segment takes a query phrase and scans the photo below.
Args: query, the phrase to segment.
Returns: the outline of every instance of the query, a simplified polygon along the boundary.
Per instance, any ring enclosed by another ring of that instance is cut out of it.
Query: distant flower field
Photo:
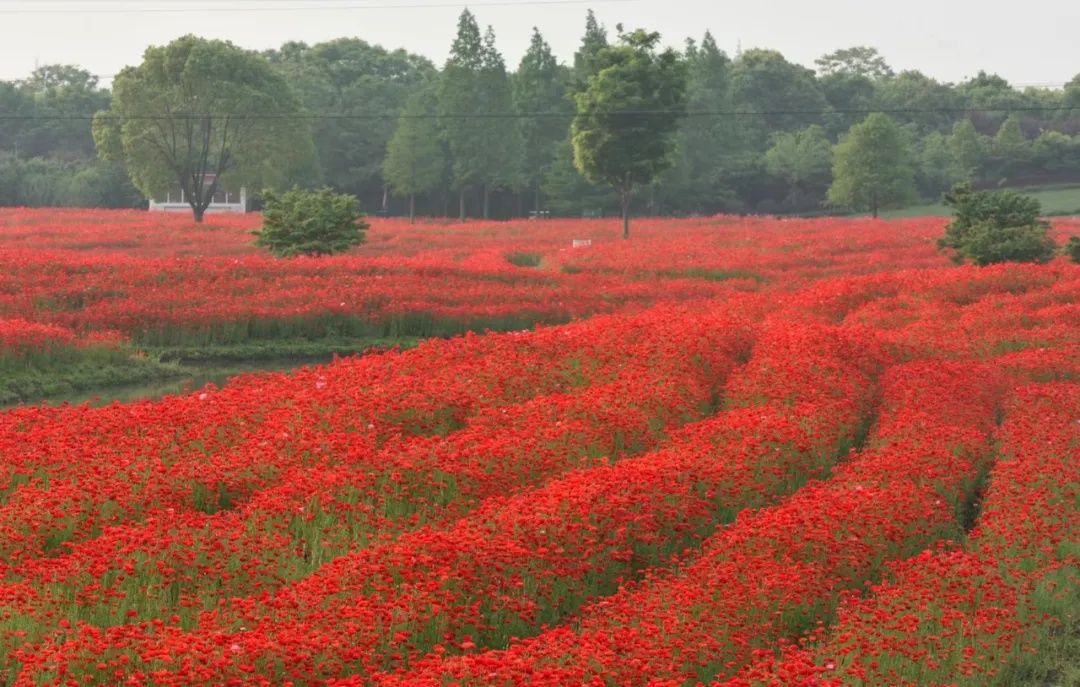
[[[0,376],[28,359],[74,356],[87,349],[216,344],[336,335],[429,337],[415,349],[349,357],[288,373],[258,374],[161,400],[103,406],[24,406],[0,412],[0,685],[697,685],[1002,685],[1061,678],[1053,658],[1080,629],[1080,460],[1080,268],[1061,260],[1042,266],[953,267],[935,248],[945,222],[939,217],[898,221],[713,218],[639,221],[634,240],[623,242],[614,223],[598,220],[414,225],[375,219],[366,244],[340,258],[275,260],[251,248],[254,218],[213,218],[198,228],[183,218],[112,212],[1,210],[0,215]]]

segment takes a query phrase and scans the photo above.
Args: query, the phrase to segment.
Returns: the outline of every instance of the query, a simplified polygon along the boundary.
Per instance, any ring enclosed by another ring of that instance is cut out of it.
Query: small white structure
[[[246,188],[241,187],[238,194],[233,192],[219,188],[206,209],[206,213],[229,213],[244,214],[248,212],[248,202]],[[191,207],[182,189],[174,192],[170,191],[164,200],[150,199],[149,204],[149,212],[191,212]],[[217,177],[213,174],[205,174],[204,184],[208,185],[213,183]]]
[[[572,243],[572,247],[575,248],[588,247],[592,245],[591,239],[574,239]]]

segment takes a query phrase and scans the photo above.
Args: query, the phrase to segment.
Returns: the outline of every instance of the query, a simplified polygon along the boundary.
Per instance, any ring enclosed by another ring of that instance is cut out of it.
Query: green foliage
[[[0,154],[0,206],[53,207],[88,207],[127,208],[138,207],[143,201],[138,192],[132,187],[122,166],[112,163],[93,160],[67,162],[53,158],[36,158],[22,159]]]
[[[629,206],[631,194],[636,187],[647,184],[671,166],[678,123],[685,110],[686,70],[684,63],[672,49],[657,54],[659,34],[639,30],[621,35],[619,44],[602,49],[596,57],[599,71],[589,78],[585,89],[576,93],[577,112],[572,125],[575,164],[584,177],[593,184],[611,186],[620,195],[624,219],[624,238],[629,238]]]
[[[263,228],[257,232],[257,245],[267,248],[280,258],[301,255],[321,256],[342,252],[363,243],[368,225],[363,221],[358,201],[354,196],[336,193],[327,187],[313,192],[295,188],[279,196],[271,191],[264,191]]]
[[[507,255],[507,261],[516,266],[523,267],[538,267],[541,263],[542,259],[542,255],[537,253],[518,252]]]
[[[765,113],[751,117],[740,118],[740,135],[752,141],[761,150],[767,147],[770,132],[798,130],[821,121],[819,113],[824,112],[828,104],[812,70],[787,61],[779,51],[755,49],[744,52],[733,64],[731,74],[731,90],[734,108],[739,111]]]
[[[946,197],[946,202],[954,211],[954,219],[947,227],[945,236],[939,240],[939,247],[952,250],[954,261],[970,260],[978,266],[1003,262],[1047,262],[1056,255],[1056,245],[1048,235],[1049,224],[1040,219],[1041,207],[1039,201],[1011,190],[995,191],[974,191],[970,184],[958,184]]]
[[[738,117],[692,116],[682,120],[673,169],[662,177],[656,191],[671,205],[704,214],[734,209],[738,204],[728,181],[736,155],[746,151],[746,144],[740,134]],[[730,93],[731,61],[719,48],[711,33],[706,32],[700,44],[688,40],[685,56],[688,67],[687,112],[723,112],[732,110]]]
[[[290,170],[306,164],[312,156],[311,132],[307,120],[301,117],[301,106],[283,79],[262,56],[222,41],[207,40],[188,35],[161,47],[148,47],[141,66],[124,68],[114,81],[111,109],[94,118],[93,133],[101,157],[125,162],[135,186],[149,197],[161,196],[178,186],[189,200],[195,219],[199,222],[224,178],[235,186],[275,185],[283,182]]]
[[[395,118],[406,108],[410,98],[419,96],[437,76],[436,68],[428,59],[399,49],[391,51],[356,38],[342,38],[309,46],[303,43],[286,43],[281,49],[268,52],[267,57],[275,70],[283,76],[306,110],[315,113],[333,113],[364,115],[375,113],[390,115],[385,117],[340,117],[315,119],[312,124],[315,155],[313,172],[307,179],[330,185],[340,191],[356,194],[366,201],[381,196],[385,181],[383,159],[390,141],[397,128]]]
[[[617,207],[618,202],[612,190],[608,188],[594,186],[585,180],[574,164],[574,154],[571,139],[567,136],[557,146],[551,168],[547,171],[542,182],[542,190],[546,198],[547,206],[553,213],[566,215],[609,210]]]
[[[876,48],[864,46],[858,46],[850,48],[836,50],[814,61],[819,71],[822,75],[846,74],[866,77],[872,79],[883,79],[893,76],[894,72]]]
[[[495,45],[495,33],[489,25],[484,35],[481,66],[478,76],[479,93],[482,112],[505,115],[471,123],[484,128],[486,141],[482,150],[480,178],[483,184],[483,218],[489,218],[489,195],[492,190],[502,188],[522,188],[522,134],[519,121],[507,115],[514,113],[513,88],[502,57]]]
[[[443,135],[448,147],[451,163],[451,175],[453,187],[461,192],[461,218],[465,217],[464,190],[482,181],[486,161],[485,150],[488,143],[485,122],[480,121],[479,115],[484,111],[485,104],[481,95],[480,71],[483,67],[484,47],[479,27],[471,12],[464,10],[459,18],[458,31],[451,49],[451,54],[444,67],[438,87],[438,107]]]
[[[1005,227],[995,227],[990,224],[980,224],[972,228],[958,254],[981,266],[1005,262],[1029,262],[1044,263],[1052,259],[1056,254],[1056,244],[1047,234],[1049,226],[1041,223],[1036,225]]]
[[[519,121],[523,148],[521,170],[523,185],[534,190],[534,210],[541,210],[539,190],[542,182],[554,162],[557,147],[566,137],[572,105],[565,96],[569,77],[568,71],[560,66],[551,49],[538,30],[534,28],[530,45],[513,78],[513,101],[516,112],[525,115]]]
[[[1080,264],[1080,237],[1076,236],[1071,236],[1068,241],[1064,249],[1065,254],[1069,257],[1072,262]]]
[[[836,148],[833,170],[834,181],[828,192],[828,201],[834,205],[867,210],[876,218],[881,208],[896,207],[913,202],[917,197],[914,180],[914,169],[909,157],[908,143],[894,120],[882,113],[874,113],[853,128]]]
[[[599,64],[597,58],[600,52],[609,46],[606,28],[597,21],[594,12],[590,8],[587,12],[585,31],[579,49],[574,53],[573,70],[574,88],[581,91],[585,88],[588,78],[594,75],[599,69]]]
[[[814,125],[803,130],[792,133],[781,133],[777,135],[772,146],[767,152],[765,158],[767,168],[770,173],[785,180],[791,189],[792,206],[799,207],[799,196],[816,188],[825,189],[828,185],[833,153],[833,147],[822,127]]]
[[[409,212],[411,222],[415,216],[415,195],[426,193],[438,187],[443,179],[445,167],[445,155],[436,122],[431,116],[436,106],[434,93],[429,90],[418,92],[411,97],[398,122],[397,128],[389,142],[383,167],[386,180],[398,195],[410,197]]]
[[[876,87],[876,107],[886,110],[900,110],[901,124],[913,123],[921,134],[933,131],[947,132],[954,124],[956,120],[955,112],[965,106],[963,96],[948,84],[943,84],[917,71],[904,71],[891,78],[884,79]]]
[[[973,181],[977,176],[988,154],[990,143],[986,137],[978,133],[970,119],[964,118],[956,123],[948,140],[948,145],[953,157],[954,172],[960,180]]]

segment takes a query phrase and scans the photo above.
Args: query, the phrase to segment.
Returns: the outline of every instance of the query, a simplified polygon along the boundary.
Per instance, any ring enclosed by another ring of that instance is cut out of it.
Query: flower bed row
[[[1070,660],[1069,655],[1055,656],[1071,639],[1053,636],[1077,632],[1080,622],[1076,614],[1080,584],[1080,511],[1075,507],[1080,497],[1080,465],[1074,460],[1080,448],[1080,387],[1074,384],[1049,384],[1023,387],[1012,396],[998,439],[1002,458],[992,472],[981,516],[964,547],[923,553],[893,566],[888,581],[872,588],[866,597],[852,597],[840,610],[836,625],[815,644],[788,647],[778,658],[769,654],[725,685],[732,686],[838,687],[842,685],[918,684],[963,686],[1050,683],[1062,678],[1054,662]]]
[[[702,554],[671,574],[657,574],[592,606],[578,622],[514,644],[508,650],[463,657],[429,657],[398,677],[386,675],[379,684],[421,685],[478,684],[589,685],[681,684],[685,681],[708,680],[736,669],[751,658],[755,650],[786,636],[796,636],[828,619],[842,590],[860,587],[877,576],[885,560],[905,557],[934,541],[960,535],[961,518],[980,476],[991,460],[988,440],[1003,390],[1002,379],[986,366],[918,363],[894,368],[885,374],[883,411],[869,448],[836,470],[829,480],[808,485],[780,505],[744,515],[708,540]],[[371,679],[360,675],[340,684],[367,684]]]

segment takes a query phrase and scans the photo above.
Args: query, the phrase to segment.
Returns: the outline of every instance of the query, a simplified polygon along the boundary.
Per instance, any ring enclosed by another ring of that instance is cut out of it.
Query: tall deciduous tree
[[[874,80],[887,78],[893,76],[894,72],[876,48],[865,46],[856,46],[851,48],[839,49],[827,54],[814,61],[821,75],[841,74],[858,75]]]
[[[409,98],[404,111],[399,118],[397,127],[387,147],[387,154],[384,164],[384,175],[396,194],[407,197],[409,201],[409,223],[415,222],[415,196],[434,190],[442,181],[445,164],[444,152],[434,114],[436,107],[436,97],[430,89],[417,91]]]
[[[788,61],[777,51],[756,49],[744,52],[734,63],[731,74],[733,103],[737,110],[756,113],[753,117],[743,117],[743,135],[754,142],[762,153],[767,146],[770,132],[796,130],[821,121],[821,114],[827,109],[827,102],[813,71]]]
[[[490,195],[493,190],[504,188],[520,188],[522,157],[522,142],[518,119],[515,115],[511,83],[502,57],[496,48],[494,31],[489,25],[483,38],[481,67],[479,74],[479,92],[487,118],[483,121],[486,143],[480,152],[482,161],[480,178],[483,185],[483,218],[489,218]]]
[[[629,239],[629,213],[631,196],[637,187],[651,183],[655,177],[671,166],[678,124],[685,111],[686,67],[679,55],[670,49],[658,53],[659,34],[638,30],[628,34],[620,34],[620,44],[603,49],[597,56],[599,71],[589,79],[586,88],[576,94],[577,113],[572,124],[575,165],[591,183],[611,186],[619,194],[623,220],[623,238]]]
[[[978,176],[989,149],[989,141],[977,131],[970,119],[964,118],[956,123],[948,140],[949,148],[952,154],[956,175],[960,181],[973,181]]]
[[[770,173],[783,179],[789,185],[789,199],[792,207],[798,208],[803,195],[815,188],[822,189],[827,187],[832,163],[833,147],[822,127],[813,125],[806,129],[791,133],[784,132],[777,135],[773,145],[766,154],[766,166]]]
[[[98,79],[83,68],[70,65],[46,65],[35,69],[31,76],[20,84],[20,88],[32,101],[34,118],[24,124],[20,142],[19,156],[48,156],[65,160],[85,159],[94,157],[94,143],[91,132],[84,119],[109,106],[109,93],[98,85]]]
[[[484,42],[474,15],[466,8],[459,17],[457,34],[451,48],[451,53],[444,67],[438,90],[438,105],[440,122],[450,155],[452,187],[459,193],[459,219],[464,220],[466,216],[466,194],[469,188],[483,182],[486,162],[485,147],[490,143],[486,126],[488,121],[478,119],[485,111],[487,104],[482,94],[481,73],[484,67]]]
[[[913,167],[909,157],[908,144],[896,122],[883,113],[874,113],[852,128],[848,134],[836,147],[833,171],[834,181],[828,192],[828,199],[834,205],[867,210],[876,218],[881,208],[904,206],[917,198]]]
[[[579,90],[583,88],[588,78],[598,70],[597,58],[600,52],[609,46],[606,28],[598,22],[593,11],[589,9],[587,13],[585,31],[580,45],[574,56],[573,69],[574,87]]]
[[[438,72],[429,60],[400,49],[391,51],[355,38],[342,38],[310,46],[300,43],[288,43],[266,55],[276,69],[282,73],[307,110],[312,112],[340,114],[345,116],[316,118],[313,122],[313,134],[317,157],[313,178],[341,190],[358,195],[366,207],[377,207],[376,203],[386,200],[382,164],[388,143],[396,128],[396,116],[402,112],[409,97],[426,86]]]
[[[700,44],[688,40],[685,53],[688,70],[687,97],[687,110],[690,115],[681,122],[680,139],[675,167],[664,179],[664,186],[676,186],[666,194],[678,199],[681,205],[693,207],[695,211],[709,213],[727,209],[730,203],[730,191],[724,187],[728,163],[745,148],[739,135],[737,118],[722,115],[731,110],[730,87],[731,60],[719,47],[711,33],[707,31]]]
[[[571,104],[565,97],[568,80],[566,70],[559,65],[549,46],[538,30],[534,28],[529,48],[523,57],[513,80],[514,105],[519,115],[523,149],[522,162],[522,180],[534,192],[533,208],[538,212],[541,208],[541,183],[552,165],[557,147],[567,134]]]
[[[224,178],[236,185],[271,186],[282,182],[285,172],[311,158],[312,146],[310,127],[302,115],[299,103],[284,81],[259,54],[240,49],[228,42],[206,40],[188,35],[162,47],[149,47],[140,66],[126,68],[114,79],[112,107],[95,118],[93,133],[100,154],[107,159],[123,159],[136,187],[147,196],[159,196],[178,185],[191,206],[195,220],[199,223]]]

